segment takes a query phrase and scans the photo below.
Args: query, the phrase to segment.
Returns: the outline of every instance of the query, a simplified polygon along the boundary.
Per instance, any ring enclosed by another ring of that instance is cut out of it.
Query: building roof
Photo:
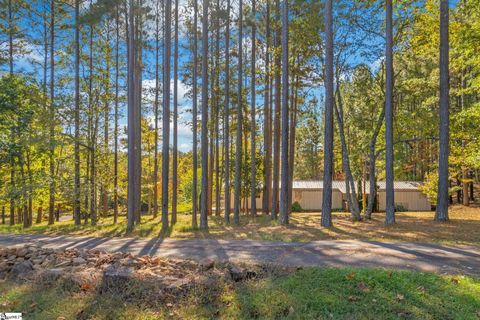
[[[309,189],[314,190],[323,189],[323,181],[319,180],[311,180],[309,181],[293,181],[293,190],[304,190]],[[412,181],[394,181],[394,190],[418,190],[418,187],[423,183]],[[332,189],[336,189],[343,193],[346,193],[346,186],[345,181],[334,180],[332,183]],[[386,190],[386,181],[377,181],[378,190]],[[366,182],[366,193],[369,193],[369,182]],[[355,181],[355,186],[357,190],[359,189]]]

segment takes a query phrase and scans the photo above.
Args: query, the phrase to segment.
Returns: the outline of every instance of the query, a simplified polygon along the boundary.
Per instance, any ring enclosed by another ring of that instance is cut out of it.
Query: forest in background
[[[53,224],[56,211],[72,211],[77,223],[95,223],[102,216],[130,213],[128,220],[132,227],[141,220],[141,212],[162,216],[163,225],[174,223],[178,211],[193,211],[192,224],[197,226],[197,212],[201,212],[200,227],[207,228],[207,214],[224,214],[226,220],[230,219],[229,205],[223,205],[232,196],[234,224],[242,207],[256,215],[253,204],[258,193],[264,196],[264,211],[286,223],[291,205],[291,191],[279,188],[281,179],[288,186],[293,180],[323,179],[325,123],[334,125],[332,178],[351,182],[384,180],[386,176],[385,102],[388,70],[385,57],[385,6],[383,1],[334,1],[332,22],[334,99],[333,121],[324,121],[325,102],[326,38],[323,2],[308,1],[251,0],[181,1],[114,1],[2,0],[0,15],[0,59],[2,70],[0,81],[0,185],[2,217],[28,226],[45,216]],[[395,180],[425,180],[425,191],[435,203],[437,196],[439,152],[440,56],[440,7],[437,1],[394,1],[392,26],[393,68],[393,170]],[[480,162],[480,106],[479,102],[480,80],[480,4],[478,0],[464,0],[450,5],[449,39],[450,55],[450,114],[449,193],[465,203],[474,196],[473,182],[478,183]],[[185,128],[192,131],[191,143],[180,152],[179,135]],[[352,188],[352,204],[362,191]],[[360,209],[350,205],[353,216],[358,218]],[[367,214],[373,201],[368,198]]]

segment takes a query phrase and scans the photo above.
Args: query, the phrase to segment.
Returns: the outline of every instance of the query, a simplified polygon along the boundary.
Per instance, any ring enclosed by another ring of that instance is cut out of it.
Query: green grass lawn
[[[81,292],[73,293],[61,288],[36,287],[31,284],[15,284],[8,282],[0,282],[0,311],[25,311],[25,319],[85,319],[161,319],[165,318],[180,319],[376,319],[480,319],[480,280],[462,276],[456,277],[407,271],[392,271],[376,269],[356,269],[352,268],[332,269],[311,268],[297,271],[291,274],[247,281],[242,283],[221,283],[211,287],[209,291],[193,292],[173,303],[145,304],[142,299],[137,299],[130,293],[128,300],[120,294],[101,294],[97,292]]]
[[[168,237],[179,239],[200,239],[204,238],[221,239],[243,239],[305,242],[315,240],[348,239],[385,241],[420,242],[424,243],[433,242],[457,244],[480,245],[480,208],[476,207],[452,206],[450,210],[450,222],[441,224],[433,221],[434,212],[398,212],[396,219],[397,223],[393,226],[384,226],[384,213],[375,213],[372,220],[359,222],[352,221],[349,213],[337,212],[333,214],[333,228],[321,228],[320,223],[320,212],[293,213],[290,218],[290,226],[281,226],[272,221],[269,216],[260,215],[255,218],[241,214],[239,226],[224,223],[222,216],[209,216],[209,228],[208,232],[192,228],[191,215],[184,213],[179,214],[177,223],[171,228]],[[117,224],[113,224],[113,217],[101,217],[95,227],[89,224],[74,227],[73,220],[58,222],[50,226],[45,221],[25,229],[20,223],[13,226],[5,225],[0,225],[0,233],[30,233],[54,235],[98,236],[117,237],[123,237],[127,236],[145,238],[151,238],[161,236],[161,228],[160,217],[144,216],[141,222],[130,235],[126,235],[126,225],[125,216],[120,216]]]

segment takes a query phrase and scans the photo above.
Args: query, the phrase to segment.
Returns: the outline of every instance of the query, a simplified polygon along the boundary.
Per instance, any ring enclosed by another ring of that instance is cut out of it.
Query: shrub
[[[292,206],[292,212],[302,212],[303,210],[301,206],[298,201],[297,201],[293,203]]]

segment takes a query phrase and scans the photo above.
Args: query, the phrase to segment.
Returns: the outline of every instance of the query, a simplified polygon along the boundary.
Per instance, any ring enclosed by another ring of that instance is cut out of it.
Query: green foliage
[[[299,202],[297,201],[295,201],[292,205],[292,212],[302,212],[303,210]]]

